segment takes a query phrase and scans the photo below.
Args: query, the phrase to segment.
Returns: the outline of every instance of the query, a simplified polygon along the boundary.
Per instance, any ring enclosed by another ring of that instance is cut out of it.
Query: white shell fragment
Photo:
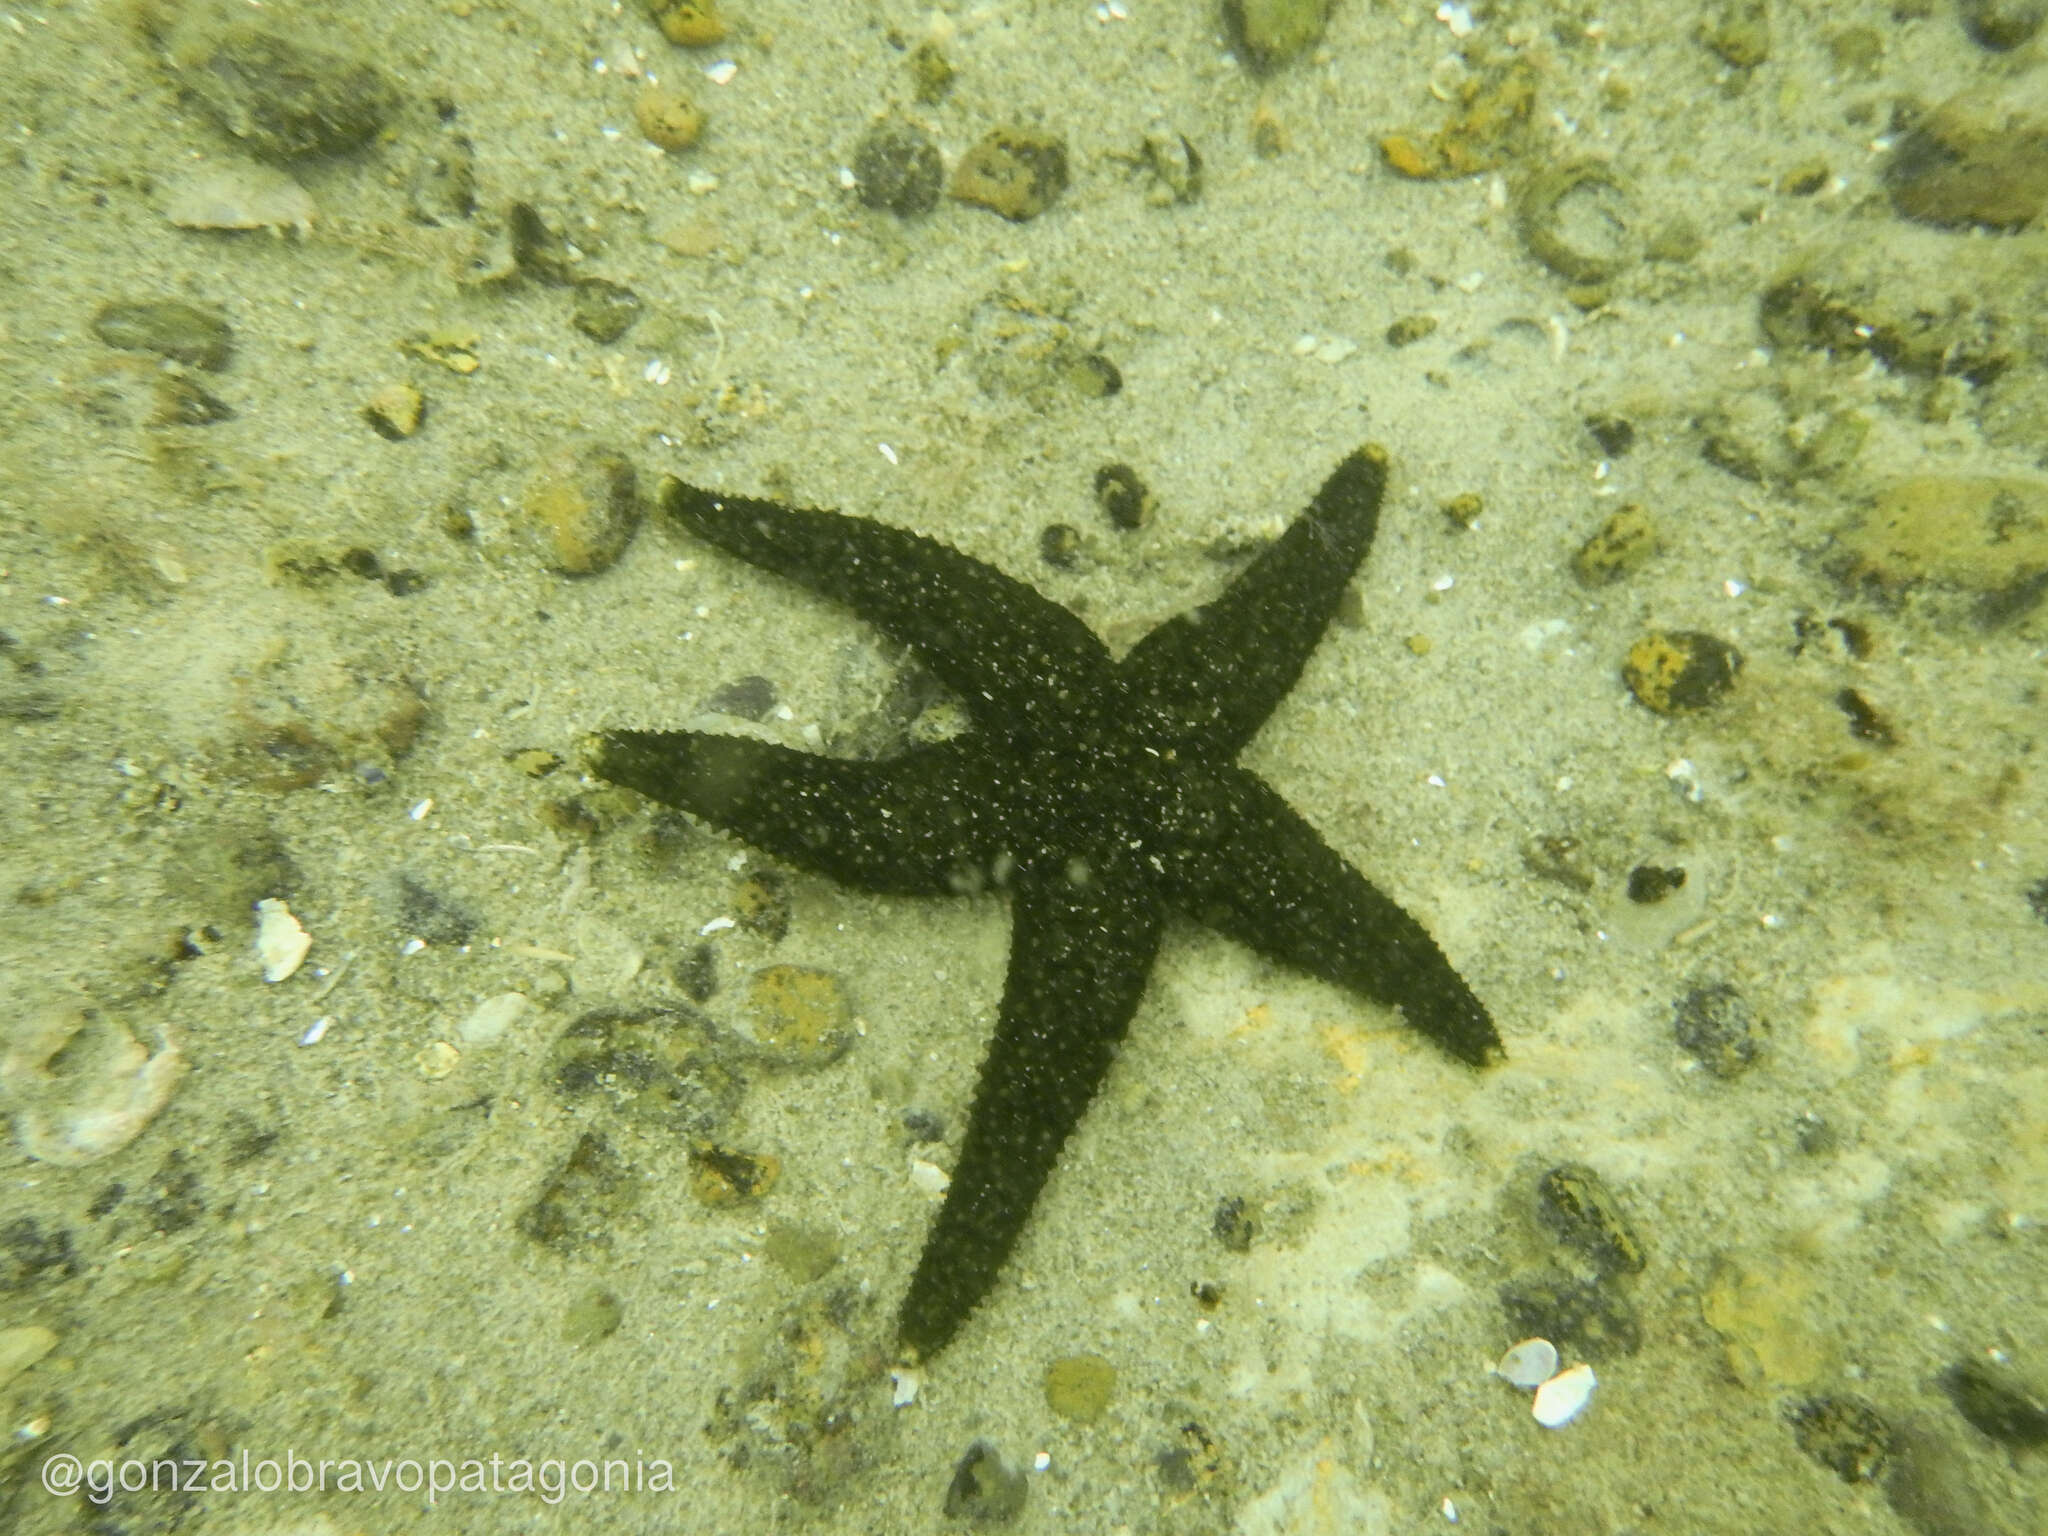
[[[1537,1389],[1557,1373],[1559,1357],[1556,1347],[1547,1339],[1531,1338],[1519,1342],[1506,1351],[1495,1367],[1495,1373],[1512,1385],[1524,1389]]]
[[[1596,1384],[1594,1372],[1588,1364],[1580,1363],[1545,1381],[1536,1390],[1532,1411],[1538,1423],[1547,1428],[1560,1428],[1575,1419],[1591,1400]]]
[[[484,1000],[458,1025],[456,1033],[463,1044],[473,1046],[490,1044],[501,1040],[528,1010],[531,1004],[524,993],[506,992]]]
[[[277,983],[287,979],[299,969],[311,946],[310,937],[282,900],[266,898],[256,903],[258,925],[256,948],[266,982]]]
[[[318,215],[312,195],[281,170],[254,162],[222,165],[202,170],[177,183],[171,191],[164,211],[172,223],[185,228],[216,230],[252,230],[265,228],[307,234]]]

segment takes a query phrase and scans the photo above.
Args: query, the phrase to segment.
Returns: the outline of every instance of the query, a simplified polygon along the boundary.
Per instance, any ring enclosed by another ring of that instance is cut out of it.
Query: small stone
[[[1102,465],[1096,472],[1093,484],[1096,497],[1105,514],[1115,526],[1129,530],[1141,528],[1149,519],[1156,504],[1153,496],[1135,470],[1123,462]]]
[[[920,103],[931,104],[941,101],[950,93],[957,71],[938,42],[928,39],[912,50],[908,62],[916,98]]]
[[[636,1205],[640,1186],[604,1137],[592,1131],[581,1134],[567,1159],[545,1183],[534,1203],[519,1215],[515,1224],[522,1234],[544,1246],[564,1252],[609,1246],[609,1229],[624,1212]]]
[[[689,148],[697,142],[704,125],[704,115],[687,93],[672,86],[653,85],[643,90],[636,99],[634,107],[635,124],[644,139],[665,151],[673,153]]]
[[[995,128],[966,152],[954,172],[950,190],[955,199],[991,209],[1012,221],[1026,221],[1045,211],[1068,185],[1069,169],[1065,143],[1059,136],[1019,127]]]
[[[592,277],[579,280],[574,285],[571,322],[582,333],[603,344],[615,342],[625,335],[639,319],[645,308],[642,300],[632,289],[605,279]]]
[[[1674,1035],[1681,1049],[1699,1060],[1706,1070],[1723,1080],[1736,1078],[1751,1067],[1763,1050],[1764,1030],[1736,988],[1724,983],[1695,989],[1678,1002],[1674,1009]]]
[[[1796,1442],[1802,1451],[1849,1483],[1875,1483],[1882,1477],[1890,1457],[1893,1436],[1889,1424],[1875,1406],[1858,1396],[1844,1393],[1809,1397],[1786,1410]]]
[[[1043,1386],[1046,1403],[1059,1416],[1081,1423],[1092,1423],[1099,1419],[1107,1406],[1115,1386],[1116,1370],[1108,1360],[1094,1354],[1078,1354],[1057,1359],[1046,1370]]]
[[[690,1181],[692,1194],[702,1203],[713,1208],[728,1207],[756,1200],[764,1195],[778,1182],[781,1169],[780,1159],[772,1154],[746,1152],[705,1142],[692,1146],[690,1153]]]
[[[1702,42],[1729,64],[1740,69],[1752,69],[1769,58],[1772,42],[1771,20],[1768,0],[1731,0],[1707,23],[1701,34]]]
[[[1548,1170],[1537,1180],[1536,1203],[1538,1214],[1563,1245],[1585,1259],[1601,1276],[1642,1272],[1647,1261],[1643,1247],[1616,1198],[1596,1171],[1583,1163],[1563,1163]]]
[[[1421,340],[1437,331],[1440,322],[1435,315],[1418,313],[1399,318],[1388,326],[1384,338],[1389,346],[1396,348],[1404,348]]]
[[[1537,1422],[1547,1428],[1560,1428],[1574,1420],[1590,1403],[1597,1382],[1591,1366],[1581,1362],[1544,1382],[1537,1388],[1531,1410]]]
[[[930,134],[919,125],[892,117],[873,125],[857,145],[852,166],[860,202],[865,206],[905,217],[924,213],[936,206],[945,181],[943,159]]]
[[[363,407],[363,416],[372,428],[388,440],[398,441],[410,438],[418,431],[423,421],[426,402],[423,393],[408,383],[392,382],[381,387],[373,393]]]
[[[1636,429],[1630,421],[1620,416],[1606,413],[1598,413],[1584,418],[1584,424],[1603,454],[1610,459],[1622,457],[1630,451],[1636,439]]]
[[[1438,509],[1455,530],[1467,533],[1475,526],[1485,510],[1484,500],[1480,493],[1467,491],[1456,494],[1440,504]]]
[[[1641,905],[1655,905],[1685,886],[1687,877],[1685,869],[1642,864],[1631,869],[1626,882],[1626,895],[1631,902]]]
[[[177,362],[210,371],[224,370],[233,352],[232,334],[226,318],[217,310],[175,300],[106,303],[91,320],[93,332],[104,344],[121,350],[153,352]]]
[[[601,1287],[594,1287],[580,1294],[569,1306],[563,1318],[562,1336],[564,1341],[575,1347],[589,1347],[616,1333],[623,1321],[624,1305],[615,1294]]]
[[[1732,645],[1706,633],[1686,631],[1652,632],[1632,646],[1621,668],[1625,682],[1638,701],[1661,715],[1701,709],[1719,700],[1732,686],[1742,665],[1742,656]]]
[[[749,978],[742,1018],[758,1060],[774,1070],[816,1071],[842,1058],[855,1042],[850,1007],[840,980],[828,971],[791,964],[764,967]]]
[[[527,486],[521,509],[545,542],[553,567],[569,575],[591,575],[609,568],[624,551],[640,524],[641,512],[633,466],[621,456],[602,447],[560,448],[541,465]]]
[[[1212,1216],[1212,1231],[1227,1251],[1242,1253],[1249,1251],[1257,1231],[1257,1224],[1250,1212],[1246,1201],[1240,1196],[1227,1196],[1219,1199]]]
[[[1046,526],[1041,532],[1039,543],[1040,556],[1048,564],[1063,570],[1071,570],[1077,565],[1082,544],[1080,531],[1068,524],[1056,523]]]
[[[1594,586],[1610,584],[1643,568],[1659,546],[1654,521],[1643,507],[1632,503],[1613,511],[1572,557],[1573,574],[1583,585]]]
[[[1282,65],[1317,43],[1323,35],[1332,0],[1224,0],[1223,15],[1234,43],[1243,52],[1246,62],[1257,71],[1267,71]]]
[[[1495,1367],[1495,1373],[1512,1385],[1528,1390],[1537,1388],[1556,1374],[1559,1363],[1559,1354],[1554,1344],[1544,1338],[1529,1338],[1518,1343],[1505,1352]]]
[[[944,1513],[950,1518],[977,1524],[1006,1524],[1014,1521],[1024,1508],[1029,1485],[1023,1472],[1009,1468],[992,1442],[976,1440],[956,1465],[943,1502]]]
[[[210,39],[195,37],[209,22],[203,15],[194,21],[195,41],[176,40],[170,50],[177,79],[210,112],[222,128],[264,161],[289,161],[337,155],[358,149],[373,141],[399,106],[399,95],[372,64],[302,43],[282,32],[249,22],[232,23]]]
[[[645,0],[646,11],[670,42],[684,47],[708,47],[723,40],[727,30],[715,0]]]
[[[312,939],[282,900],[266,898],[255,904],[258,925],[255,945],[265,981],[269,983],[282,982],[297,972],[310,949]]]

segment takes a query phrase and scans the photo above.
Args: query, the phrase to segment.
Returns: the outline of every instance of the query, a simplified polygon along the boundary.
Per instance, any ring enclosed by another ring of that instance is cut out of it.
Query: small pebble
[[[258,929],[255,943],[265,982],[276,983],[287,979],[299,969],[313,941],[282,900],[266,898],[256,903]]]
[[[945,182],[942,157],[930,134],[918,125],[892,117],[872,126],[856,148],[852,166],[860,202],[865,206],[906,217],[927,212],[936,205]]]
[[[1540,1337],[1521,1341],[1506,1351],[1495,1367],[1495,1373],[1514,1386],[1534,1390],[1557,1373],[1559,1358],[1557,1348],[1549,1341]]]
[[[697,142],[704,126],[704,114],[684,91],[668,86],[648,86],[636,99],[634,109],[635,123],[644,139],[665,151],[673,153],[689,148]]]
[[[1537,1387],[1531,1411],[1538,1423],[1548,1428],[1560,1428],[1574,1420],[1590,1402],[1597,1382],[1591,1365],[1580,1363],[1550,1378]]]
[[[1019,127],[996,128],[971,147],[955,169],[950,191],[957,200],[991,209],[1014,222],[1026,221],[1044,212],[1068,185],[1069,165],[1065,142],[1059,136]]]

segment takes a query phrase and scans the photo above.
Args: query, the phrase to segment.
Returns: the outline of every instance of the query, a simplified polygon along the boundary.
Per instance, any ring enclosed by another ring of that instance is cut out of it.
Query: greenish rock
[[[756,1060],[773,1069],[787,1071],[816,1071],[842,1058],[855,1042],[851,1008],[840,980],[829,971],[783,963],[758,970],[748,980],[740,1021]]]
[[[638,1184],[627,1164],[597,1132],[584,1132],[565,1161],[548,1179],[534,1201],[516,1218],[516,1227],[524,1236],[541,1245],[565,1253],[609,1246],[611,1228],[637,1203]]]
[[[1771,14],[1767,0],[1734,0],[1722,7],[1707,23],[1702,33],[1702,41],[1728,64],[1740,69],[1751,69],[1763,63],[1770,55],[1772,44]]]
[[[1044,1396],[1049,1408],[1062,1417],[1081,1423],[1093,1423],[1102,1416],[1114,1391],[1117,1373],[1111,1362],[1095,1354],[1077,1354],[1055,1360],[1046,1371],[1043,1384]]]
[[[764,1254],[795,1281],[803,1285],[820,1279],[840,1262],[841,1248],[837,1236],[828,1230],[787,1222],[772,1222],[762,1245]]]
[[[1673,1030],[1677,1044],[1716,1077],[1731,1080],[1749,1069],[1762,1054],[1766,1031],[1738,990],[1729,984],[1716,984],[1692,990],[1674,1006]]]
[[[565,1342],[577,1347],[587,1347],[600,1342],[617,1331],[622,1324],[624,1312],[623,1304],[615,1294],[601,1287],[591,1287],[573,1299],[564,1313],[562,1335]]]
[[[1631,502],[1612,513],[1572,556],[1573,573],[1582,584],[1593,586],[1608,585],[1643,568],[1659,546],[1655,522],[1644,508]]]
[[[210,371],[224,370],[233,354],[233,337],[228,321],[220,311],[176,299],[108,303],[95,314],[91,323],[95,335],[106,345],[122,350],[152,352],[176,362]]]
[[[1324,33],[1332,0],[1224,0],[1223,15],[1228,32],[1253,69],[1264,71],[1281,66],[1318,42]]]
[[[1645,1250],[1619,1202],[1597,1171],[1582,1163],[1562,1163],[1544,1172],[1536,1182],[1536,1213],[1562,1246],[1583,1260],[1603,1277],[1643,1271],[1646,1263]]]
[[[399,106],[397,93],[372,64],[306,44],[275,30],[253,23],[237,23],[214,32],[199,24],[172,44],[172,62],[179,82],[223,128],[259,158],[277,163],[340,154],[361,148],[375,138]]]
[[[891,117],[871,127],[858,144],[852,164],[859,199],[864,206],[906,217],[927,212],[936,206],[944,186],[944,165],[939,151],[930,134],[919,125]]]
[[[638,1008],[600,1008],[584,1013],[563,1032],[550,1051],[550,1077],[565,1098],[606,1100],[622,1117],[648,1128],[689,1137],[707,1137],[722,1127],[737,1107],[744,1085],[736,1070],[725,1059],[709,1020],[695,1009],[681,1004]]]
[[[637,294],[629,288],[602,278],[584,278],[574,284],[571,321],[575,328],[598,342],[608,344],[622,338],[641,317],[645,306]]]
[[[1786,1412],[1798,1447],[1812,1459],[1836,1473],[1846,1483],[1872,1483],[1882,1479],[1891,1455],[1893,1432],[1883,1414],[1872,1404],[1855,1394],[1841,1393],[1810,1397],[1791,1406]]]

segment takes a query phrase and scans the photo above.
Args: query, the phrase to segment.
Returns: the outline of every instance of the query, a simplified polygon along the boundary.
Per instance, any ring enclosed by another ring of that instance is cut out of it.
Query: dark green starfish
[[[747,739],[691,732],[607,731],[595,738],[595,773],[698,815],[791,862],[867,891],[926,896],[1007,890],[1014,919],[1006,986],[951,1184],[899,1313],[899,1342],[914,1357],[930,1357],[950,1340],[996,1279],[1068,1137],[1108,1072],[1144,989],[1167,913],[1178,911],[1305,972],[1400,1009],[1408,1022],[1458,1058],[1481,1065],[1500,1050],[1491,1017],[1421,927],[1333,850],[1268,785],[1233,761],[1296,680],[1375,533],[1388,459],[1371,446],[1346,458],[1291,527],[1214,601],[1157,627],[1119,662],[1080,619],[1021,582],[937,542],[872,521],[664,483],[661,504],[683,527],[728,552],[843,603],[922,656],[965,706],[976,730],[881,762],[832,760]]]

